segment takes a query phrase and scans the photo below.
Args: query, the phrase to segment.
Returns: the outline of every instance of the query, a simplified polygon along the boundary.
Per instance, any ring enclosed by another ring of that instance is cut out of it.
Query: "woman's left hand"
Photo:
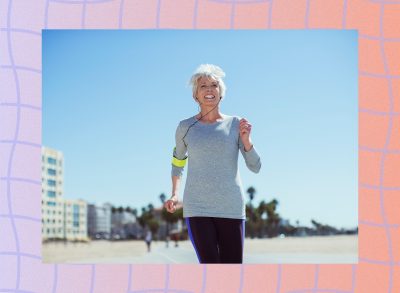
[[[239,128],[239,134],[246,151],[248,151],[252,148],[252,144],[250,138],[251,129],[252,125],[244,118],[243,117],[240,121]]]

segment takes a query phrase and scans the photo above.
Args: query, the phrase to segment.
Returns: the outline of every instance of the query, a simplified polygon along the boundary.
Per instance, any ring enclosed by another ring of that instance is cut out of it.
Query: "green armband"
[[[174,148],[172,161],[172,165],[176,167],[180,167],[181,168],[185,166],[187,161],[187,156],[183,159],[182,160],[177,158],[176,158],[175,154],[176,150],[176,148]]]

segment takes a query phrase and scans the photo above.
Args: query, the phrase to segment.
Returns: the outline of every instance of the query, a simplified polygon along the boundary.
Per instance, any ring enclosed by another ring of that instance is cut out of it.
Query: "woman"
[[[188,229],[189,235],[200,263],[243,263],[243,252],[245,209],[244,198],[238,168],[238,152],[241,151],[247,166],[253,172],[258,173],[261,167],[260,158],[255,149],[250,138],[252,125],[245,119],[221,114],[219,107],[220,101],[225,95],[226,88],[222,79],[226,75],[219,66],[204,64],[198,67],[191,79],[193,97],[200,107],[200,113],[180,122],[176,131],[176,146],[174,150],[172,165],[172,196],[165,204],[167,211],[173,213],[176,209],[181,178],[187,159],[190,161],[184,193],[183,213]]]

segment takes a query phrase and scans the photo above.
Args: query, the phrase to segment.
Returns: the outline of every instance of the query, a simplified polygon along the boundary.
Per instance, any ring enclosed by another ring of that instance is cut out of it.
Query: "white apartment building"
[[[42,147],[42,239],[60,239],[64,238],[64,213],[63,190],[63,156],[62,152],[52,149],[46,147]]]
[[[83,241],[87,240],[87,203],[82,200],[64,199],[64,224],[65,238],[68,240],[74,240]]]
[[[46,147],[42,147],[42,240],[54,239],[75,240],[87,240],[87,203],[81,200],[64,199],[63,189],[64,179],[64,160],[62,152]]]

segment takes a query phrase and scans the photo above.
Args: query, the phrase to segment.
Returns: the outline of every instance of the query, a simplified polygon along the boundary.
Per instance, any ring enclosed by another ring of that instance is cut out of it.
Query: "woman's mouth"
[[[206,95],[204,98],[207,100],[211,100],[215,98],[215,96],[211,95]]]

